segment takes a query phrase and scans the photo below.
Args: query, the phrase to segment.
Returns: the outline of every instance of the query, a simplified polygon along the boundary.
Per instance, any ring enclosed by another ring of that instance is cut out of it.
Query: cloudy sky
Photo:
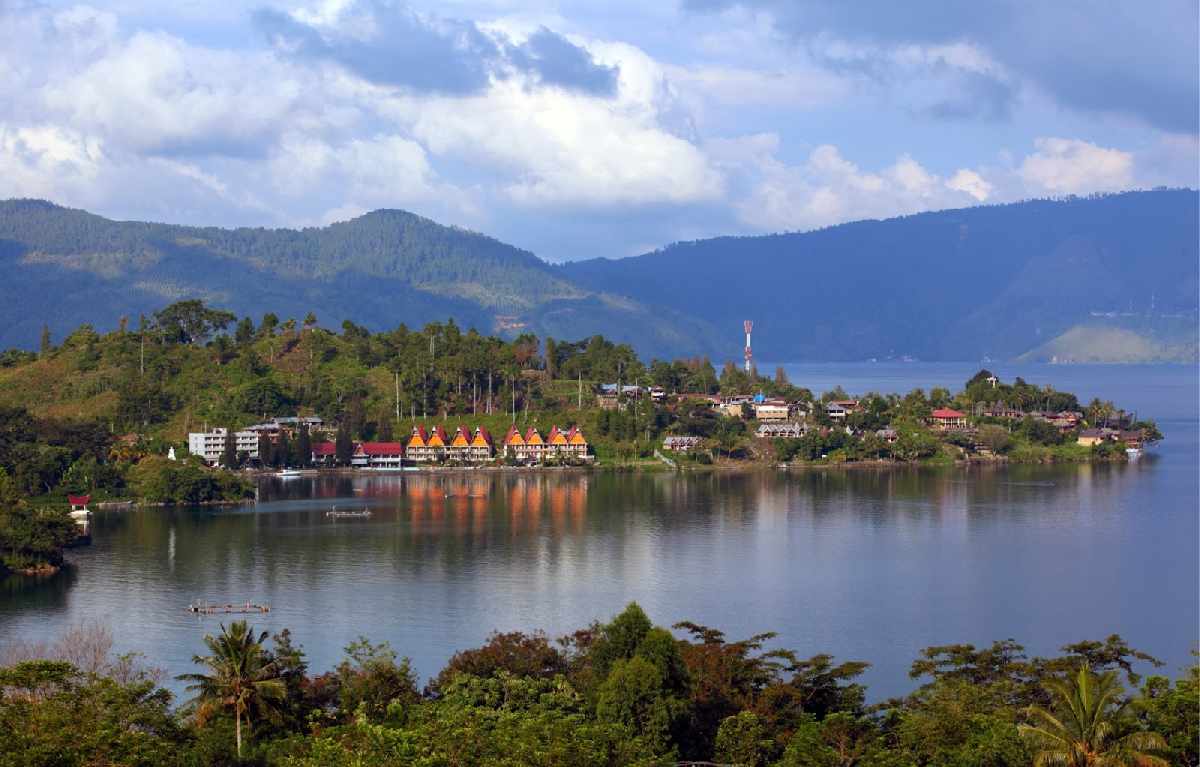
[[[496,236],[553,261],[640,253],[673,241],[707,236],[809,229],[849,220],[1027,198],[1137,188],[1199,185],[1197,3],[1193,0],[944,3],[819,0],[609,0],[605,3],[543,0],[314,0],[299,4],[259,0],[127,0],[90,4],[0,0],[0,197],[38,196],[114,217],[214,225],[316,226],[382,207],[396,207]]]

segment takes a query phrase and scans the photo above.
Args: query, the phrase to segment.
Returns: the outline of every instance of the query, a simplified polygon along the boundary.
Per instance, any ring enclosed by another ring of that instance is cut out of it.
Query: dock
[[[270,612],[270,606],[248,602],[237,604],[211,604],[207,602],[189,604],[188,611],[195,614],[205,615],[224,614],[262,614]]]

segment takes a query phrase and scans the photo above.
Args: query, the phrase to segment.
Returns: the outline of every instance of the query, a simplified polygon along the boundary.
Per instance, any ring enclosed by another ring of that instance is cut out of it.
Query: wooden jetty
[[[202,615],[225,614],[249,614],[256,613],[260,614],[270,612],[270,606],[248,602],[237,604],[212,604],[204,601],[197,603],[191,603],[188,607],[189,612]]]

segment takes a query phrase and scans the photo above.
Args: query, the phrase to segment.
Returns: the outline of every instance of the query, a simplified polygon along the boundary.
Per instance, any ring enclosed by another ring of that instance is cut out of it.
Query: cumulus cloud
[[[1134,160],[1132,154],[1116,149],[1101,147],[1083,140],[1050,137],[1035,139],[1036,151],[1024,159],[1019,169],[1019,175],[1031,188],[1055,194],[1074,194],[1125,189],[1133,183]]]
[[[496,31],[488,32],[472,21],[421,15],[403,3],[378,0],[352,2],[327,3],[316,11],[287,13],[266,7],[254,13],[256,25],[266,34],[278,52],[301,59],[333,62],[374,83],[405,87],[420,92],[460,95],[480,93],[496,80],[517,72],[537,83],[609,96],[615,89],[616,70],[597,64],[585,49],[544,26],[522,41],[515,41]]]
[[[948,180],[929,170],[911,156],[901,155],[893,164],[876,171],[863,170],[833,145],[821,145],[812,150],[804,162],[793,165],[783,163],[767,152],[770,143],[761,140],[721,147],[726,151],[752,151],[759,164],[758,173],[745,197],[737,204],[742,220],[754,228],[767,231],[808,229],[865,218],[882,218],[936,208],[957,207],[978,202],[975,194],[988,185],[972,171],[961,170]],[[964,184],[970,175],[978,179],[975,185]]]

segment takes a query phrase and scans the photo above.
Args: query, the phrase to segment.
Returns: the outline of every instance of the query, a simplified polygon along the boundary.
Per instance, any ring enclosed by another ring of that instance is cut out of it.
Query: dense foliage
[[[712,628],[684,622],[672,632],[656,626],[636,604],[606,623],[594,624],[552,643],[543,634],[499,633],[478,649],[463,651],[422,691],[408,664],[387,645],[356,641],[336,669],[314,676],[287,630],[269,639],[240,621],[207,638],[210,654],[195,658],[200,671],[189,676],[195,697],[177,711],[170,710],[170,696],[127,659],[79,668],[79,658],[97,654],[50,648],[8,656],[18,662],[0,670],[0,732],[0,765],[277,765],[290,767],[404,765],[669,765],[685,759],[756,767],[938,765],[1198,765],[1198,666],[1173,682],[1162,676],[1139,677],[1137,667],[1161,665],[1116,637],[1066,646],[1057,658],[1030,657],[1011,639],[981,648],[960,644],[926,649],[911,669],[920,686],[907,696],[870,705],[858,678],[867,665],[770,649],[771,633],[734,641]]]

